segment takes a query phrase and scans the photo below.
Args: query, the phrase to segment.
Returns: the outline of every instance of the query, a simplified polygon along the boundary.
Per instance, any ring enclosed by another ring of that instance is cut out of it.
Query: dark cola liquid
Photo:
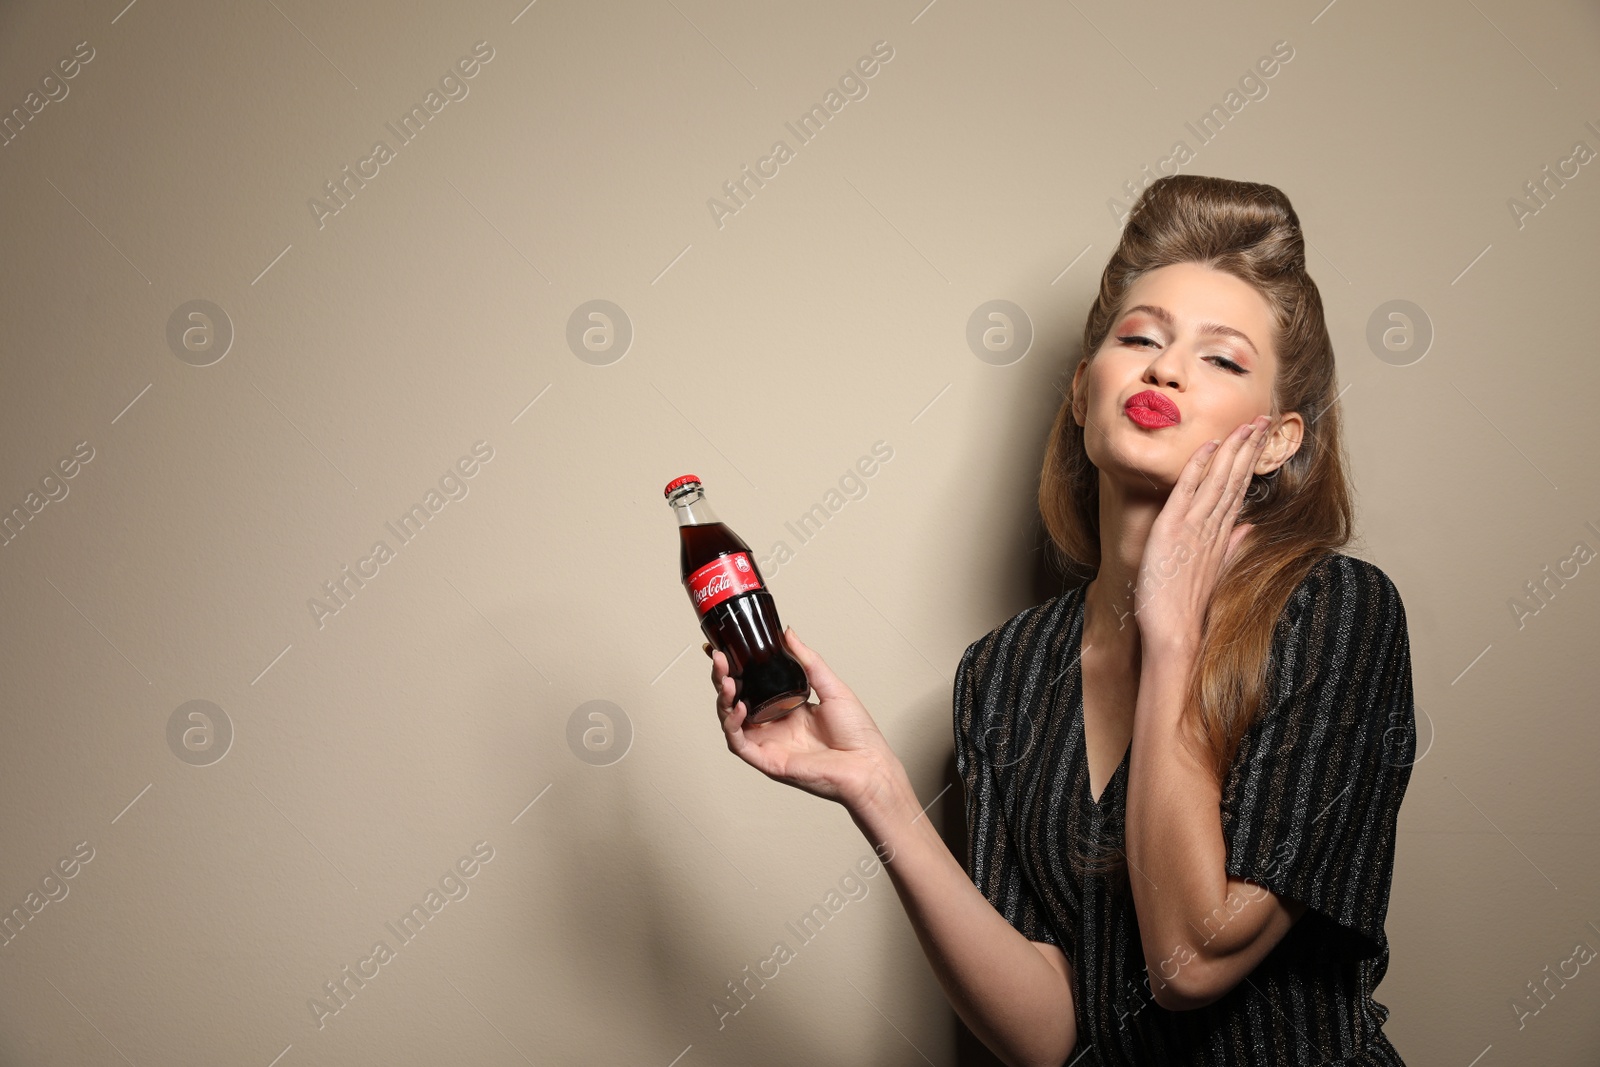
[[[762,723],[782,717],[805,700],[811,689],[802,665],[785,649],[782,639],[783,629],[772,593],[763,588],[734,595],[711,608],[701,619],[701,628],[714,648],[724,652],[736,685],[735,701],[745,701],[748,723]],[[720,556],[745,552],[758,580],[760,575],[749,547],[722,522],[680,526],[681,543],[680,560],[683,579]]]

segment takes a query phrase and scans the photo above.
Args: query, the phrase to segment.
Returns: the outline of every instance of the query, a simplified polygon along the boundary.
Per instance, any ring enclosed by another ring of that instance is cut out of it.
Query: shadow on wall
[[[751,1016],[741,1012],[719,1030],[711,1002],[728,978],[751,980],[740,968],[756,967],[770,941],[752,940],[748,958],[736,955],[744,940],[709,933],[727,929],[726,889],[707,890],[708,880],[722,881],[728,872],[700,870],[704,855],[686,853],[679,841],[659,835],[660,817],[676,819],[664,796],[635,761],[610,768],[609,781],[584,780],[593,769],[558,761],[555,788],[568,796],[583,795],[582,825],[560,807],[556,789],[540,806],[539,850],[561,857],[560,876],[547,879],[509,951],[542,973],[560,974],[561,999],[533,1008],[552,1063],[594,1060],[596,1048],[632,1048],[629,1042],[679,1035],[699,1062],[722,1063],[738,1058],[776,1064],[825,1062],[900,1063],[909,1051],[895,1031],[884,1027],[879,1046],[841,1048],[842,1036],[802,1009],[803,999],[785,995],[788,967],[765,988],[752,987]],[[1009,545],[1016,584],[1005,583],[1012,605],[995,624],[1024,607],[1050,600],[1075,584],[1052,571],[1043,547],[1049,542],[1032,503],[1023,497],[1007,501],[1019,521],[1005,525],[1000,536]],[[954,765],[952,708],[949,693],[927,714],[941,725],[947,744],[935,793],[953,783],[937,810],[937,827],[958,862],[965,864],[965,797]],[[962,1067],[995,1067],[1001,1063],[950,1009],[950,1042]],[[569,1013],[591,1011],[599,1004],[627,1018],[618,1031],[585,1038],[562,1025]],[[560,752],[559,725],[536,718],[501,740],[540,751]],[[1054,409],[1035,413],[1035,439],[1042,441]],[[533,617],[509,621],[508,632],[523,632],[538,625]],[[873,893],[899,897],[881,877],[873,885]],[[668,1063],[682,1048],[660,1049],[660,1063]],[[775,916],[771,936],[790,940]],[[919,955],[899,965],[928,966]],[[730,774],[743,773],[729,755]],[[1032,523],[1019,520],[1032,509]]]

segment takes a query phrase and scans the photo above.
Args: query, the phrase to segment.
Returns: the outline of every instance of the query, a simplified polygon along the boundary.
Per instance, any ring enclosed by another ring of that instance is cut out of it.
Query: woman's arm
[[[1176,1011],[1200,1008],[1224,996],[1257,966],[1306,910],[1300,902],[1283,899],[1265,887],[1227,875],[1219,787],[1190,750],[1200,745],[1184,728],[1183,704],[1194,657],[1182,648],[1145,649],[1131,746],[1126,807],[1125,853],[1152,993],[1159,1006]]]
[[[1303,913],[1303,905],[1228,875],[1221,820],[1221,792],[1196,754],[1204,751],[1184,710],[1189,678],[1195,667],[1205,615],[1219,574],[1253,526],[1236,521],[1248,481],[1273,421],[1264,414],[1237,428],[1222,444],[1205,443],[1194,451],[1152,526],[1143,552],[1135,598],[1141,653],[1126,801],[1125,854],[1151,989],[1158,1004],[1170,1010],[1186,1010],[1210,1004],[1246,977]]]
[[[1078,1044],[1068,962],[1057,946],[1028,940],[982,895],[921,810],[909,779],[898,759],[893,759],[849,808],[852,818],[882,859],[929,962],[953,1008],[974,1034],[1006,1063],[1018,1067],[1063,1065]]]
[[[883,861],[926,955],[950,1003],[974,1034],[1012,1067],[1061,1067],[1078,1043],[1068,963],[1056,946],[1028,940],[982,894],[923,814],[908,775],[856,695],[789,628],[784,635],[791,652],[801,661],[820,702],[803,704],[780,719],[746,728],[746,706],[737,698],[724,653],[702,646],[711,659],[718,714],[730,751],[771,778],[844,805]]]

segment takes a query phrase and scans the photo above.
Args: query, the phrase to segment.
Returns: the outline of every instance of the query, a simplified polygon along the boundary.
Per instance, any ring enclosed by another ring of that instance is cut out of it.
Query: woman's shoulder
[[[967,670],[997,661],[1014,663],[1030,658],[1031,654],[1048,647],[1052,640],[1072,619],[1067,610],[1081,587],[1081,583],[1042,603],[1024,608],[969,644],[961,657],[961,667]]]
[[[1293,623],[1305,619],[1307,609],[1319,607],[1346,615],[1361,613],[1383,617],[1397,615],[1404,620],[1404,605],[1397,586],[1384,570],[1370,561],[1338,551],[1329,551],[1316,560],[1298,584],[1286,603],[1283,616]]]

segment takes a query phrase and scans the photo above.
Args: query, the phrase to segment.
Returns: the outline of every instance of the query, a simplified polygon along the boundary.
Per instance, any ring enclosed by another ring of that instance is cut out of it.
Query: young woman
[[[730,751],[772,778],[843,804],[882,858],[940,984],[965,1024],[1008,1064],[1404,1065],[1381,1029],[1390,1012],[1371,997],[1389,961],[1385,926],[1397,819],[1416,745],[1405,610],[1395,586],[1378,567],[1338,551],[1352,535],[1333,353],[1294,209],[1272,186],[1179,174],[1155,181],[1133,207],[1084,328],[1082,359],[1049,437],[1038,496],[1042,517],[1065,570],[1090,578],[1015,616],[965,649],[954,684],[956,763],[967,794],[968,856],[964,870],[931,825],[905,771],[860,701],[790,629],[784,639],[808,671],[818,698],[776,722],[748,727],[723,655],[710,649],[717,707]]]

